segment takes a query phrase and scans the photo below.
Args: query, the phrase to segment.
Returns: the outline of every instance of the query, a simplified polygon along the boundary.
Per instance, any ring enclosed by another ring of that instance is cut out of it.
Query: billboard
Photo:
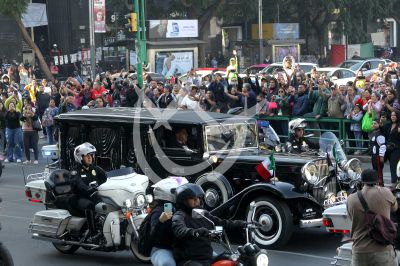
[[[175,38],[179,38],[198,37],[198,20],[149,20],[149,39],[158,39]]]
[[[287,56],[293,56],[295,60],[295,62],[299,62],[300,56],[300,48],[299,44],[295,44],[291,45],[274,45],[272,46],[273,52],[273,58],[274,62],[283,62],[283,59]]]
[[[263,39],[266,40],[290,40],[299,39],[299,23],[265,23],[262,25],[263,35]],[[259,39],[258,32],[258,24],[252,24],[251,31],[251,36],[253,40],[257,40]]]
[[[105,13],[105,0],[94,0],[93,13],[94,21],[95,33],[104,33],[106,32]]]
[[[193,51],[175,52],[162,51],[164,52],[157,52],[155,56],[155,71],[158,73],[163,75],[168,78],[178,73],[182,74],[186,73],[193,68]]]
[[[273,38],[276,40],[288,40],[299,39],[299,23],[274,23],[273,26]]]

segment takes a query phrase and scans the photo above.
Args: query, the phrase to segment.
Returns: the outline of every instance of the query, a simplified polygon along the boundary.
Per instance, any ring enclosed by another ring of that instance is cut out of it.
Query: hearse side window
[[[155,137],[158,143],[162,149],[177,149],[181,148],[182,139],[178,138],[185,138],[184,135],[187,135],[187,143],[188,148],[193,149],[198,149],[198,133],[197,128],[191,127],[187,127],[173,126],[170,130],[164,127],[160,127],[154,130]]]
[[[74,157],[74,150],[76,146],[81,144],[82,142],[83,144],[80,127],[81,126],[77,125],[72,126],[66,125],[67,129],[65,130],[60,130],[61,136],[61,148],[60,146],[62,162],[62,167],[66,169],[72,169],[75,165],[76,163]]]
[[[89,132],[88,141],[93,144],[96,148],[96,163],[105,170],[107,171],[120,168],[121,162],[121,131],[119,127],[114,128],[102,127],[92,127]]]

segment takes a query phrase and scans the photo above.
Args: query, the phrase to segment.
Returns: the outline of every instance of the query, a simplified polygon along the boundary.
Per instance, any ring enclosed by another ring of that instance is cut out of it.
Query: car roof
[[[317,68],[317,72],[320,71],[327,71],[332,72],[338,70],[344,70],[349,71],[355,73],[355,72],[350,69],[345,68],[331,67],[325,67],[321,68]]]
[[[228,120],[232,120],[232,122],[254,122],[255,120],[249,117],[212,112],[169,109],[151,109],[141,108],[119,107],[113,107],[111,108],[99,108],[84,110],[79,110],[61,114],[54,119],[58,122],[91,122],[114,123],[135,123],[139,122],[145,124],[165,123],[197,125],[206,124],[214,124],[217,122],[222,122]]]

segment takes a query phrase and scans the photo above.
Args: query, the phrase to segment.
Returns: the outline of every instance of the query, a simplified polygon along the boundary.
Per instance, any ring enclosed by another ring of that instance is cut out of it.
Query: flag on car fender
[[[274,176],[275,165],[275,161],[274,156],[272,153],[270,156],[256,166],[255,168],[257,172],[261,177],[264,181],[268,181],[272,176]]]

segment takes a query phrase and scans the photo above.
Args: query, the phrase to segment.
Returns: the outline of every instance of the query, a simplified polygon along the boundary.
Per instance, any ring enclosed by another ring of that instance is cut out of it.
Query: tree
[[[0,0],[0,11],[2,14],[15,20],[19,30],[21,33],[24,40],[31,49],[33,50],[37,57],[41,68],[47,79],[54,81],[54,78],[40,50],[35,43],[31,38],[21,20],[21,15],[26,11],[29,1],[27,0]]]

